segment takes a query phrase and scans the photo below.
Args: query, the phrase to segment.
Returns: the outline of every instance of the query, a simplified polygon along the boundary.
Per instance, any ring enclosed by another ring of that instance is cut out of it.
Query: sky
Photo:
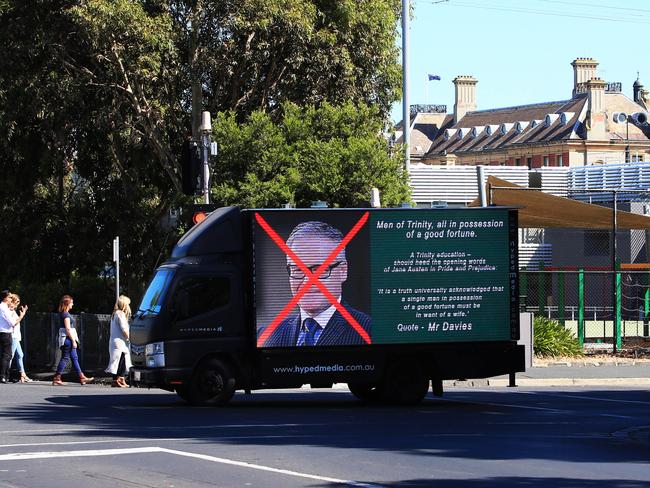
[[[647,47],[650,28],[650,0],[411,0],[412,12],[410,27],[409,68],[410,104],[446,104],[448,113],[453,113],[454,89],[452,81],[457,75],[471,75],[477,78],[477,109],[480,110],[570,99],[573,86],[573,69],[570,64],[577,57],[591,57],[600,62],[596,74],[607,82],[622,82],[623,93],[632,99],[632,85],[638,74],[646,89],[650,89],[650,58]],[[402,120],[402,101],[392,107],[391,118],[396,122]],[[427,74],[440,75],[441,81],[427,81]]]

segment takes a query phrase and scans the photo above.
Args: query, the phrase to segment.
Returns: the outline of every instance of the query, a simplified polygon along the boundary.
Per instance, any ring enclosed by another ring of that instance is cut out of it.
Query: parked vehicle
[[[410,404],[422,401],[431,386],[434,394],[441,395],[443,379],[479,378],[524,371],[524,348],[516,344],[519,334],[516,210],[499,207],[452,209],[301,209],[245,210],[229,207],[214,211],[179,240],[169,260],[157,269],[131,324],[132,385],[168,389],[193,404],[226,404],[237,390],[300,387],[330,387],[335,383],[347,383],[352,393],[363,401]]]

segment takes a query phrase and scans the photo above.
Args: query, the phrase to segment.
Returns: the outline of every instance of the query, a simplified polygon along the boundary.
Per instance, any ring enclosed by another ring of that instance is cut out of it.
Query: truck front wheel
[[[222,405],[227,403],[232,397],[235,391],[235,380],[229,367],[223,362],[217,359],[211,359],[204,362],[198,366],[192,378],[188,393],[188,400],[193,405]]]

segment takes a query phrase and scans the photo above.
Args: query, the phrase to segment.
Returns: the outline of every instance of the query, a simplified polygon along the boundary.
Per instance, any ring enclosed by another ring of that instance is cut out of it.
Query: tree
[[[399,0],[48,0],[0,0],[0,167],[5,181],[0,190],[1,209],[9,218],[0,222],[2,236],[17,236],[0,244],[0,282],[42,284],[44,289],[70,291],[82,279],[95,279],[109,271],[113,236],[120,235],[126,288],[137,300],[138,288],[175,237],[163,224],[169,210],[190,202],[180,194],[179,165],[182,144],[201,110],[210,109],[224,127],[232,126],[234,134],[217,128],[222,154],[217,163],[226,177],[214,190],[214,196],[224,203],[275,205],[290,200],[300,203],[322,198],[342,206],[367,200],[368,183],[382,187],[386,202],[405,198],[404,178],[392,158],[379,154],[386,149],[379,135],[383,119],[398,92],[399,74],[394,43]],[[253,167],[244,144],[267,145],[259,168]],[[331,180],[324,182],[312,162],[326,168]],[[338,133],[336,124],[349,124],[350,136]]]
[[[58,282],[61,289],[70,291],[75,280],[82,276],[99,276],[110,263],[110,244],[117,233],[123,236],[123,269],[128,272],[127,281],[140,282],[150,271],[159,253],[165,231],[158,225],[176,199],[174,150],[184,115],[179,95],[171,93],[176,85],[173,38],[168,16],[152,16],[136,3],[124,0],[113,2],[50,1],[34,2],[13,2],[1,11],[0,51],[0,164],[8,182],[3,187],[3,210],[13,218],[0,224],[3,235],[17,234],[11,230],[20,227],[20,242],[9,240],[0,260],[4,283]]]
[[[400,0],[246,0],[230,1],[187,0],[170,2],[169,9],[181,38],[179,49],[187,48],[187,73],[193,86],[194,106],[203,107],[214,113],[232,109],[242,121],[255,110],[262,110],[278,116],[280,108],[285,101],[316,106],[325,100],[336,105],[352,99],[377,107],[381,116],[387,116],[391,104],[399,95],[401,72],[397,63],[396,28],[401,6]],[[199,114],[195,111],[195,126]]]
[[[294,104],[285,104],[281,120],[275,123],[267,112],[255,111],[245,123],[238,123],[234,112],[221,114],[213,125],[215,139],[220,140],[220,152],[214,172],[217,176],[212,193],[213,200],[225,205],[237,204],[252,208],[277,207],[289,202],[301,207],[309,206],[313,200],[326,200],[331,206],[342,207],[368,206],[371,187],[377,187],[381,190],[383,204],[389,206],[410,200],[407,176],[402,170],[402,154],[388,154],[386,141],[380,134],[381,125],[375,108],[349,102],[340,106],[324,103],[319,107],[300,107]]]

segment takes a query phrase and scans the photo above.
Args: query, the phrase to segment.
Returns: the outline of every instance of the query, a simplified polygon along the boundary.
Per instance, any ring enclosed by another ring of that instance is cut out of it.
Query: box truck
[[[517,250],[517,211],[509,208],[419,209],[279,209],[247,210],[231,207],[218,209],[188,231],[176,244],[169,260],[157,268],[131,323],[132,385],[171,390],[193,405],[226,404],[237,390],[330,386],[346,382],[352,394],[364,401],[409,404],[420,402],[431,388],[433,393],[441,396],[443,380],[479,378],[524,371],[524,347],[517,345],[519,330]]]

